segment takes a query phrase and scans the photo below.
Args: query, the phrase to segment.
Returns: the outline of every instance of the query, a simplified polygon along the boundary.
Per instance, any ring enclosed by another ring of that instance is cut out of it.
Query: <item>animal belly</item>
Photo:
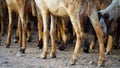
[[[59,8],[55,9],[55,7],[52,11],[50,8],[50,13],[56,16],[68,16],[68,15],[65,9],[63,8]]]

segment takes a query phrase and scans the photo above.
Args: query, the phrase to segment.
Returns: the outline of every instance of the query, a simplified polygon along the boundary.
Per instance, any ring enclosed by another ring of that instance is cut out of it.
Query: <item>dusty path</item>
[[[98,54],[98,50],[92,50],[94,51],[88,54],[83,53],[83,51],[80,55],[79,53],[77,64],[76,62],[76,65],[72,66],[69,65],[69,60],[71,56],[71,55],[73,52],[73,47],[70,47],[68,48],[64,51],[59,51],[57,48],[57,58],[55,58],[53,59],[48,56],[47,59],[42,59],[41,60],[40,55],[42,51],[43,50],[40,50],[36,47],[37,43],[37,33],[33,33],[35,34],[31,43],[27,43],[27,45],[26,54],[24,54],[20,55],[19,52],[19,47],[17,43],[13,43],[13,41],[10,48],[5,48],[5,44],[6,36],[7,36],[6,34],[3,38],[2,36],[2,40],[0,44],[0,68],[98,68],[97,66]],[[117,49],[112,51],[112,55],[110,55],[106,56],[105,67],[102,68],[120,68],[120,49]],[[13,34],[12,41],[14,36]]]

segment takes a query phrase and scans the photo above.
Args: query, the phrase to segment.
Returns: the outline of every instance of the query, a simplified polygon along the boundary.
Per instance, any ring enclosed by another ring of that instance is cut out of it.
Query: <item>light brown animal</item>
[[[9,19],[8,32],[7,40],[6,43],[6,47],[9,47],[11,42],[11,38],[12,28],[13,23],[12,22],[12,14],[13,10],[17,15],[18,13],[18,24],[19,38],[19,43],[21,47],[20,51],[21,53],[25,53],[26,45],[26,29],[27,31],[26,24],[24,17],[25,19],[24,14],[25,16],[25,8],[27,0],[6,0],[7,6],[8,7]]]
[[[35,0],[37,6],[41,13],[43,21],[43,30],[44,28],[43,35],[44,35],[43,38],[44,39],[43,44],[44,44],[43,51],[41,55],[42,58],[46,58],[48,53],[48,28],[46,28],[50,25],[48,25],[49,21],[48,18],[49,20],[49,14],[51,17],[51,28],[50,33],[52,46],[50,54],[50,55],[53,59],[56,55],[56,45],[55,41],[56,39],[55,35],[56,23],[55,16],[68,17],[70,17],[72,24],[76,34],[76,39],[77,37],[76,42],[75,49],[70,61],[71,64],[75,64],[78,54],[81,49],[81,45],[82,41],[83,33],[81,24],[83,19],[82,19],[84,15],[90,16],[89,17],[93,26],[95,30],[97,35],[100,48],[100,54],[98,64],[103,66],[105,57],[104,52],[103,35],[103,33],[98,20],[97,10],[94,2],[96,1],[94,0],[68,0],[70,1],[66,0],[53,0],[55,1],[51,0]]]
[[[33,30],[34,16],[36,16],[36,13],[35,4],[33,0],[29,0],[29,2],[28,0],[25,6],[25,21],[27,25],[26,33],[27,39],[28,42],[32,41],[31,40]],[[16,44],[18,42],[19,38],[19,28],[18,28],[20,24],[17,25],[16,35],[14,41]],[[18,24],[20,21],[21,20],[18,20]]]

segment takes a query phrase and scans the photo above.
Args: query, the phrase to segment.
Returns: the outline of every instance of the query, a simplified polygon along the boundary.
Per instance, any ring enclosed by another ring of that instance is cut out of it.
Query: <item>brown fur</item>
[[[11,42],[11,38],[12,28],[13,23],[12,25],[12,11],[16,12],[20,18],[21,22],[22,23],[18,26],[20,26],[18,30],[20,30],[21,27],[21,31],[19,31],[21,35],[19,38],[20,40],[21,38],[20,43],[22,46],[20,51],[23,53],[25,53],[26,45],[26,28],[24,16],[24,9],[26,2],[26,0],[6,0],[6,1],[8,8],[9,16],[9,20],[8,33],[6,44],[6,47],[9,47]]]
[[[25,11],[24,9],[25,15],[26,28],[27,26],[26,30],[27,40],[29,43],[31,40],[31,36],[33,35],[31,35],[33,31],[33,18],[32,20],[33,16],[34,16],[36,15],[32,13],[35,12],[34,6],[34,4],[30,4],[35,2],[31,0],[28,0],[25,6]],[[19,37],[19,30],[18,32],[19,28],[19,24],[17,27],[18,27],[16,31],[16,37],[14,42],[18,42],[17,41]],[[33,9],[34,11],[32,11]],[[21,35],[20,34],[20,36],[21,36]]]
[[[103,63],[103,61],[105,57],[104,58],[104,53],[103,38],[103,34],[99,24],[98,18],[97,11],[94,0],[68,0],[70,1],[64,0],[57,0],[50,2],[49,2],[46,0],[35,0],[35,1],[37,5],[41,11],[38,12],[41,12],[43,20],[43,23],[44,27],[43,25],[44,31],[43,31],[44,36],[42,37],[44,37],[44,41],[43,41],[44,43],[43,52],[41,56],[42,58],[46,58],[47,56],[48,50],[47,46],[48,48],[48,31],[47,27],[49,26],[48,24],[49,14],[50,12],[51,20],[51,28],[50,32],[52,44],[52,48],[50,54],[51,57],[55,57],[56,50],[55,47],[56,49],[55,42],[56,39],[55,34],[55,30],[56,26],[55,28],[56,22],[55,24],[56,17],[54,16],[59,16],[63,17],[67,16],[70,17],[72,24],[76,34],[76,43],[75,47],[74,52],[70,61],[71,64],[75,64],[78,54],[81,48],[82,39],[83,33],[81,24],[83,21],[83,19],[82,19],[84,15],[86,15],[90,17],[92,24],[95,30],[99,41],[100,50],[100,54],[99,63],[97,64],[102,65]],[[58,6],[59,4],[63,6],[59,7]],[[55,10],[57,10],[56,14],[55,11]],[[86,13],[83,12],[86,11]],[[65,11],[63,12],[60,11]]]
[[[1,30],[0,34],[2,37],[5,33],[6,31],[6,27],[5,24],[6,26],[6,21],[7,17],[5,19],[5,16],[7,16],[7,11],[6,8],[7,10],[6,3],[4,0],[1,0],[0,3],[0,18],[1,24],[0,22],[1,26]]]

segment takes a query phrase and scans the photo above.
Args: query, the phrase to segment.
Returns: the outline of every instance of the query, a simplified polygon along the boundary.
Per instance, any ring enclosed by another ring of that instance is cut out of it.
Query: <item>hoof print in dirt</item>
[[[23,54],[25,54],[25,49],[20,49],[20,52]]]
[[[40,50],[41,48],[42,50],[43,44],[42,40],[40,40],[37,46],[38,46]]]

